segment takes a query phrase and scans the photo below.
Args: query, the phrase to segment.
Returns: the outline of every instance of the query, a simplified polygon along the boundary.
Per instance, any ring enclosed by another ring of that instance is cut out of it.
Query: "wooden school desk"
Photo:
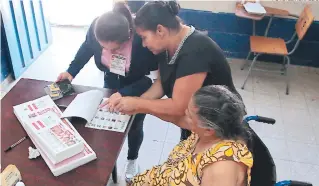
[[[295,16],[290,14],[288,11],[280,9],[269,7],[264,7],[266,11],[266,14],[260,15],[253,14],[249,14],[245,9],[243,5],[239,2],[236,3],[235,15],[242,18],[251,19],[253,22],[253,35],[257,34],[256,33],[255,22],[263,19],[265,15],[270,16],[270,17],[264,36],[267,36],[272,20],[274,16]]]

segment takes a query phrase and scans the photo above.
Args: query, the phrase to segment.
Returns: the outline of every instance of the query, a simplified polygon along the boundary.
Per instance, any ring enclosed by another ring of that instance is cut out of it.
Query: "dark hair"
[[[136,14],[135,23],[136,27],[139,27],[147,30],[156,31],[157,27],[159,24],[164,26],[165,27],[170,29],[175,30],[179,29],[181,21],[179,17],[177,15],[179,11],[180,7],[180,5],[175,1],[157,1],[153,2],[149,2],[144,5],[140,9]]]
[[[245,114],[244,105],[243,101],[235,94],[230,91],[226,86],[218,85],[212,85],[201,88],[197,91],[194,96],[194,103],[198,110],[197,114],[201,121],[200,125],[205,128],[210,128],[214,130],[217,136],[223,139],[244,140],[247,142],[249,142],[251,138],[251,133],[247,126],[242,121]]]
[[[97,39],[97,40],[104,41],[113,41],[117,42],[122,43],[128,40],[131,36],[134,25],[133,24],[133,19],[131,13],[128,6],[123,2],[116,2],[113,8],[113,11],[105,13],[98,18],[96,22],[95,29],[95,35]]]

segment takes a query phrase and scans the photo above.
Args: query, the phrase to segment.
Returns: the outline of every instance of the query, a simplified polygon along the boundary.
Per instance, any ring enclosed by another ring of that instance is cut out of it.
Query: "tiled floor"
[[[293,179],[309,181],[315,185],[319,185],[319,159],[317,156],[319,149],[319,69],[304,67],[292,67],[292,77],[291,92],[289,96],[285,95],[285,84],[283,76],[257,72],[254,72],[252,77],[248,81],[244,91],[239,88],[245,77],[247,70],[240,71],[241,60],[230,60],[234,82],[239,91],[243,97],[248,110],[249,114],[257,114],[275,118],[277,122],[274,126],[258,123],[250,123],[254,129],[261,137],[269,148],[275,159],[277,170],[279,180],[288,179]],[[23,77],[54,81],[60,72],[64,71],[72,59],[81,43],[85,37],[85,29],[52,28],[53,36],[53,43],[51,47],[41,55],[38,59],[23,75]],[[141,170],[145,170],[153,165],[163,162],[170,151],[178,141],[179,137],[179,129],[173,125],[162,121],[155,117],[148,115],[145,121],[144,129],[145,133],[144,141],[140,151],[140,155],[139,159]],[[103,83],[103,74],[97,70],[92,59],[74,80],[75,84],[87,85],[101,87]],[[121,177],[119,185],[124,185],[123,176],[127,147],[126,142],[118,159],[119,173]],[[277,65],[271,64],[259,63],[258,65],[268,69],[279,68]],[[15,83],[11,83],[9,86],[1,88],[1,94],[8,91]]]

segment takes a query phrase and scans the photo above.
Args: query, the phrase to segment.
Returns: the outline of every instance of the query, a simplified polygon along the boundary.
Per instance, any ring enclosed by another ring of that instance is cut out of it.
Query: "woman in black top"
[[[111,96],[109,100],[113,100],[125,96],[139,96],[152,86],[152,80],[146,76],[152,71],[157,69],[158,65],[153,54],[146,48],[142,46],[142,41],[140,36],[136,34],[133,25],[133,20],[130,11],[125,3],[117,2],[114,7],[113,11],[105,13],[93,21],[87,33],[86,38],[66,72],[61,73],[58,78],[58,81],[66,79],[72,80],[88,62],[93,55],[94,57],[95,63],[99,70],[104,71],[104,88],[109,88],[118,91]],[[128,161],[125,174],[128,180],[138,173],[138,167],[136,161],[141,144],[143,140],[143,122],[146,114],[137,114],[135,118],[128,134],[128,146],[129,148],[127,157]],[[112,69],[113,60],[113,56],[120,56],[125,63],[122,69],[123,71]]]
[[[135,20],[136,31],[142,38],[143,46],[145,46],[156,55],[159,55],[159,76],[157,80],[148,91],[143,94],[140,98],[124,97],[114,102],[110,103],[116,110],[127,113],[146,113],[154,115],[162,119],[173,123],[183,128],[188,128],[180,125],[183,121],[188,102],[193,94],[202,87],[208,85],[225,85],[233,92],[239,95],[235,88],[232,80],[230,67],[220,47],[211,39],[207,36],[196,30],[191,26],[187,26],[181,23],[177,16],[180,6],[174,1],[160,2],[150,2],[146,4],[137,12]],[[190,131],[182,129],[181,141],[185,139],[190,135]],[[169,99],[161,99],[165,94]]]

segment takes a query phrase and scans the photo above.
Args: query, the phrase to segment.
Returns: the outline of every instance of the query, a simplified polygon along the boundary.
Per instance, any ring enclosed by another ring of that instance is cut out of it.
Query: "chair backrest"
[[[276,167],[273,159],[267,147],[262,141],[256,133],[252,130],[252,143],[249,147],[249,148],[252,152],[254,160],[252,169],[251,170],[251,186],[270,186],[275,185],[276,181]]]
[[[311,11],[311,9],[310,5],[306,5],[299,18],[296,24],[296,30],[299,40],[302,40],[307,31],[312,23],[314,19],[314,17]]]

